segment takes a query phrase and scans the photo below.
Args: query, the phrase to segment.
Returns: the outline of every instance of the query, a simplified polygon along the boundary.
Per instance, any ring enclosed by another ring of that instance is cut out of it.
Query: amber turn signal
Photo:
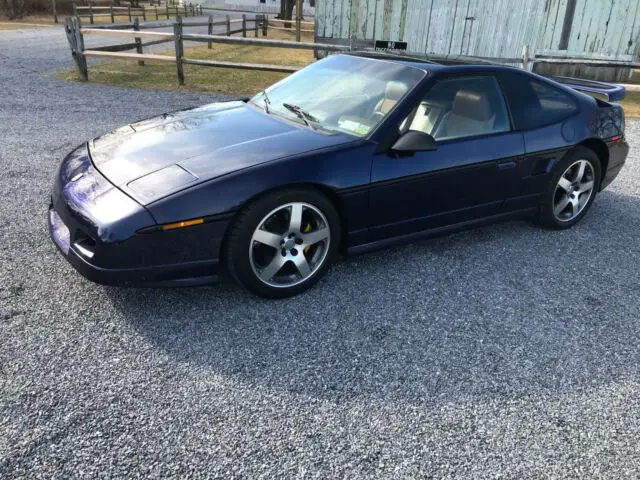
[[[204,218],[200,218],[163,225],[159,228],[164,231],[187,227],[204,223]]]

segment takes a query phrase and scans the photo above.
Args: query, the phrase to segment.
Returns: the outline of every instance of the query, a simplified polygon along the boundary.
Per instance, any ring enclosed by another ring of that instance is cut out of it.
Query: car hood
[[[95,167],[111,182],[140,203],[145,205],[178,191],[226,174],[272,160],[355,141],[354,137],[342,133],[326,134],[265,113],[241,101],[212,104],[163,115],[119,128],[89,142],[89,150]]]

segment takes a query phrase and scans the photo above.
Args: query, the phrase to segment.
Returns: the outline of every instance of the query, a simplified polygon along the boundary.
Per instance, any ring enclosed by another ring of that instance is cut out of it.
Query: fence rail
[[[139,65],[144,65],[144,60],[151,60],[175,63],[178,82],[181,86],[185,84],[183,64],[187,64],[223,68],[230,68],[291,73],[297,71],[300,67],[295,66],[233,62],[187,58],[184,54],[184,41],[207,43],[210,50],[213,43],[232,44],[338,52],[351,50],[350,46],[258,38],[261,31],[263,36],[267,35],[269,26],[266,15],[257,15],[252,19],[243,14],[242,19],[231,20],[229,15],[222,21],[214,21],[213,16],[209,16],[207,22],[184,22],[180,15],[175,21],[150,24],[140,24],[137,18],[132,24],[83,26],[80,17],[66,17],[65,22],[65,29],[72,52],[82,79],[88,80],[88,69],[86,57],[104,57],[131,60],[137,60]],[[94,35],[114,37],[126,37],[134,41],[129,43],[103,46],[86,49],[83,41],[85,35]],[[144,53],[144,47],[169,42],[174,43],[174,55],[163,55],[151,53]],[[185,33],[184,28],[208,26],[208,34]],[[213,34],[213,26],[225,26],[226,35]],[[148,31],[152,29],[165,28],[172,27],[174,32]],[[253,32],[255,38],[247,38],[247,32]],[[232,29],[232,24],[241,24],[241,28]],[[241,33],[243,37],[231,37],[237,33]],[[135,54],[125,50],[136,50]]]
[[[203,6],[185,2],[182,6],[165,4],[164,8],[157,5],[154,8],[126,6],[116,6],[112,3],[108,6],[94,6],[91,1],[88,6],[78,6],[75,2],[72,4],[73,10],[73,15],[82,18],[88,18],[90,24],[94,24],[95,18],[110,18],[111,24],[115,23],[116,18],[121,17],[128,17],[130,22],[134,18],[141,17],[145,21],[153,19],[158,20],[162,17],[168,20],[169,18],[178,16],[189,17],[199,16],[203,15]]]
[[[553,55],[545,51],[537,52],[531,52],[529,46],[525,45],[522,50],[521,57],[493,57],[483,56],[449,55],[428,54],[412,52],[405,52],[401,54],[397,52],[390,54],[396,54],[399,58],[408,57],[423,60],[433,61],[438,63],[473,64],[503,64],[516,65],[523,69],[532,70],[534,64],[548,63],[557,64],[576,64],[607,68],[607,67],[630,68],[640,68],[640,63],[635,61],[618,59],[607,57],[592,58],[584,56],[562,55]],[[360,42],[359,50],[371,50],[373,46],[369,43],[364,43]]]

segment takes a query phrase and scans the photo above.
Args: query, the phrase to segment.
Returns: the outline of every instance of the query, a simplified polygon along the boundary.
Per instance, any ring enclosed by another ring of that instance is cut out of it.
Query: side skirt
[[[388,247],[410,243],[415,241],[439,236],[475,227],[512,219],[519,219],[534,215],[537,211],[537,207],[533,207],[476,219],[436,228],[388,238],[372,242],[354,246],[347,249],[347,255],[352,256],[370,252]]]

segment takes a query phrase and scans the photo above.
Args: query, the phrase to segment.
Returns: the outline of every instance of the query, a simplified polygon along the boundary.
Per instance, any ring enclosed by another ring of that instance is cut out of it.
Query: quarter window
[[[547,119],[547,123],[554,123],[569,117],[577,111],[577,106],[575,100],[569,95],[552,86],[536,80],[531,80],[530,83],[533,90],[538,99],[543,114]]]
[[[510,130],[509,118],[500,87],[493,76],[466,76],[443,80],[435,84],[413,112],[401,125],[401,131],[411,130],[420,131],[431,135],[439,141],[505,132]]]
[[[520,130],[539,128],[559,122],[577,113],[578,109],[577,103],[571,95],[544,81],[535,79],[528,75],[514,72],[505,72],[501,80],[511,107],[511,112],[516,128]]]

